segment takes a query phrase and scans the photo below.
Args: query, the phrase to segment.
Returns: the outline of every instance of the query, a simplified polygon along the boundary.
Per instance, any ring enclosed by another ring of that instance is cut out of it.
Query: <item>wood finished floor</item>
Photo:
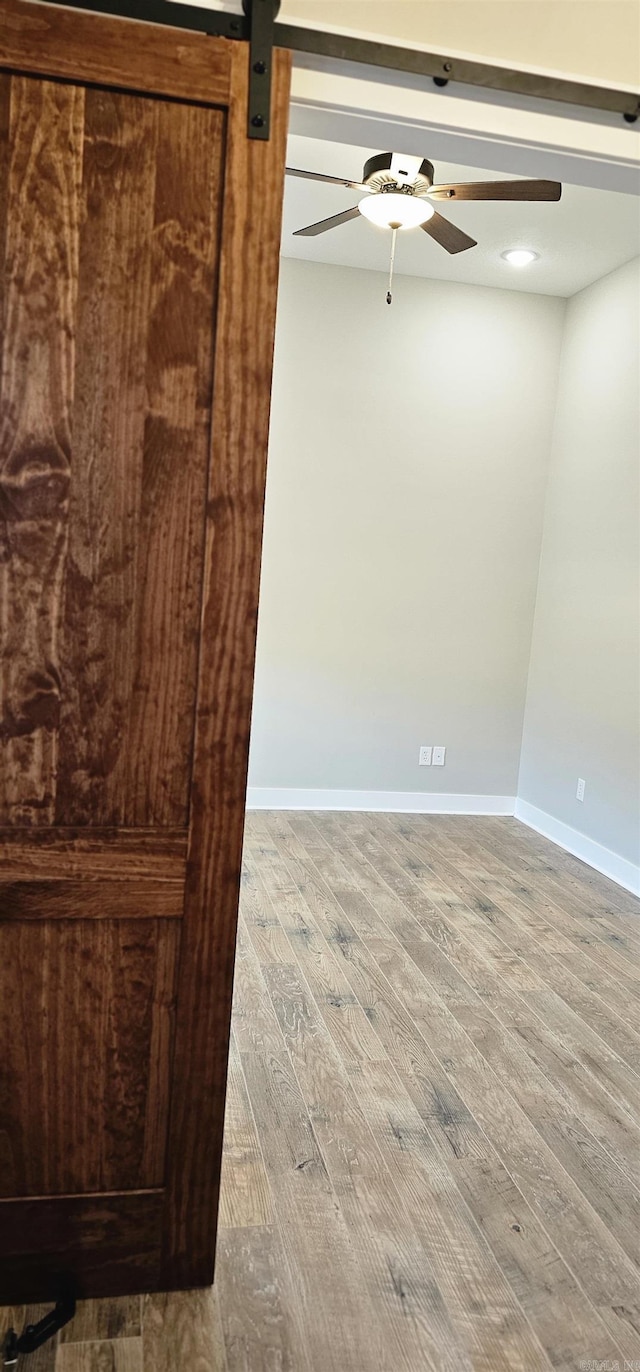
[[[86,1303],[60,1340],[25,1362],[30,1372],[472,1372],[542,1372],[547,1369],[640,1367],[640,902],[512,819],[338,814],[252,813],[247,823],[216,1284],[212,1291]]]

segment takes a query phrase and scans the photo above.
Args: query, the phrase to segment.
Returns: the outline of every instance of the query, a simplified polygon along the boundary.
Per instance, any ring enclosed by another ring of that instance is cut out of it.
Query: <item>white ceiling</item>
[[[395,273],[568,297],[640,253],[640,197],[565,184],[559,203],[491,202],[439,203],[436,208],[479,241],[476,247],[452,257],[420,229],[398,234]],[[283,256],[388,272],[391,233],[373,226],[362,217],[313,238],[295,238],[292,231],[357,204],[358,192],[335,186],[286,177],[282,248]],[[287,165],[360,180],[365,159],[384,149],[364,149],[291,134],[288,143]],[[504,173],[437,162],[434,175],[437,182],[508,179]],[[537,262],[518,270],[501,259],[501,252],[513,247],[530,247],[540,255]]]

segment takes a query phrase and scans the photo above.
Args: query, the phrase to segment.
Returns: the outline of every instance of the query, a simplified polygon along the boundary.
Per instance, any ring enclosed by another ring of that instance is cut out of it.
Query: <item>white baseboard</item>
[[[525,824],[563,848],[635,895],[640,895],[640,866],[636,865],[554,817],[518,797],[515,804],[515,817]]]
[[[444,814],[514,815],[514,796],[383,791],[276,788],[250,787],[247,792],[247,809],[357,811]]]

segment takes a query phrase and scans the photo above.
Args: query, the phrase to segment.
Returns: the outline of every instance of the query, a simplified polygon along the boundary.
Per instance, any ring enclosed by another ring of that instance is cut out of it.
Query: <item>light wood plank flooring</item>
[[[30,1372],[469,1372],[574,1372],[581,1367],[640,1368],[640,902],[512,819],[253,812],[247,823],[216,1284],[213,1291],[86,1303],[59,1343],[26,1362]]]

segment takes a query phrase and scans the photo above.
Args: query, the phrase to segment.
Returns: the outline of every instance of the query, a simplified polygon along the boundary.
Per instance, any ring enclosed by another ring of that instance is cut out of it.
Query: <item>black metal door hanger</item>
[[[554,77],[408,48],[374,39],[364,39],[276,22],[281,0],[243,0],[243,14],[162,0],[45,0],[49,3],[148,22],[250,43],[250,71],[247,131],[251,139],[269,139],[272,50],[274,46],[325,58],[407,73],[443,88],[451,82],[617,114],[630,126],[640,118],[640,97],[633,92]]]
[[[2,1351],[4,1368],[16,1368],[20,1358],[34,1352],[51,1338],[74,1317],[76,1308],[75,1295],[70,1289],[66,1289],[53,1309],[45,1314],[42,1319],[35,1324],[28,1324],[19,1336],[14,1329],[10,1329],[5,1338]]]

